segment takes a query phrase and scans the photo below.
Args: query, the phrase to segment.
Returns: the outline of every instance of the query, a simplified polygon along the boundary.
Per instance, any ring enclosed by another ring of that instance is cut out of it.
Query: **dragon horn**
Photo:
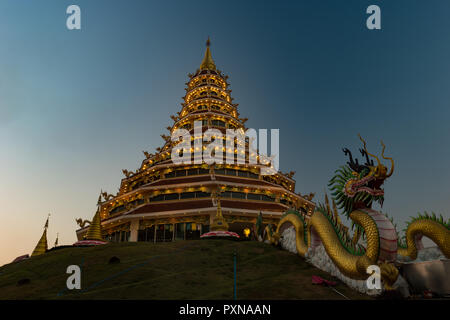
[[[362,138],[360,134],[358,134],[358,135],[360,139],[363,143],[364,145],[364,149],[367,154],[373,157],[377,160],[378,165],[382,164],[381,163],[378,157],[368,152],[367,148],[366,147],[366,143],[364,139]]]
[[[332,215],[331,214],[331,211],[329,201],[326,190],[324,190],[325,192],[325,201],[327,209],[328,214]]]
[[[391,162],[391,167],[390,171],[387,175],[386,177],[390,177],[393,173],[394,169],[394,160],[390,157],[385,157],[384,154],[385,146],[383,142],[384,141],[381,141],[382,147],[383,145],[382,154],[382,158],[388,160],[392,161]]]

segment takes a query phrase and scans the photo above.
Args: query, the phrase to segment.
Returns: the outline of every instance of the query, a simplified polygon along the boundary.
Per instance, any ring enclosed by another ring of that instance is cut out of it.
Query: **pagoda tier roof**
[[[180,200],[167,203],[150,203],[124,213],[102,220],[102,223],[106,223],[112,220],[123,219],[131,215],[141,215],[151,213],[163,213],[175,211],[182,211],[211,209],[216,211],[217,207],[213,204],[212,199],[203,199],[201,200]],[[285,212],[288,207],[280,203],[269,203],[261,201],[252,201],[236,199],[231,200],[221,199],[221,209],[226,211],[226,208],[259,211]]]
[[[211,175],[206,175],[202,176],[198,176],[178,178],[173,178],[167,179],[159,180],[144,186],[159,186],[170,185],[187,183],[211,181]]]
[[[240,183],[250,185],[254,185],[269,186],[273,187],[282,188],[281,186],[275,185],[269,182],[261,180],[251,179],[245,179],[237,177],[227,176],[217,176],[216,174],[216,181],[222,182],[221,181],[227,182],[238,183]]]
[[[283,212],[287,210],[288,209],[285,205],[278,203],[271,203],[255,201],[256,202],[250,202],[235,200],[237,199],[229,200],[221,199],[221,204],[222,210],[226,210],[226,208],[231,208],[242,209],[253,210],[276,211]]]
[[[211,199],[205,200],[197,200],[179,201],[171,203],[151,203],[140,207],[134,210],[122,215],[123,216],[130,214],[139,214],[156,212],[173,211],[181,210],[200,209],[208,208],[215,209],[215,207]],[[281,212],[286,211],[287,207],[279,203],[269,203],[260,201],[248,202],[248,200],[238,200],[240,199],[229,200],[221,199],[222,210],[228,208],[232,208],[252,210],[279,211]]]
[[[216,175],[214,180],[211,175],[205,175],[203,176],[197,176],[189,177],[189,176],[181,178],[174,178],[159,180],[147,185],[143,186],[143,188],[148,187],[161,186],[182,184],[189,183],[189,184],[197,182],[208,182],[213,181],[219,183],[224,182],[237,183],[249,185],[269,186],[274,187],[281,187],[262,180],[252,179],[246,179],[238,177]]]
[[[134,210],[102,220],[102,225],[107,225],[125,223],[133,219],[144,217],[148,219],[155,218],[164,218],[171,217],[175,218],[180,217],[204,215],[218,209],[213,205],[212,200],[208,199],[202,200],[181,201],[169,203],[153,203],[144,205]],[[225,216],[229,214],[247,216],[251,215],[256,217],[259,213],[270,216],[280,216],[289,208],[279,203],[269,203],[260,201],[246,202],[238,199],[232,200],[221,199],[221,208]],[[77,233],[86,231],[90,227],[88,226],[76,230]]]
[[[217,208],[213,204],[212,199],[207,199],[203,200],[188,200],[184,201],[180,200],[169,203],[153,203],[147,204],[123,214],[119,216],[125,217],[127,215],[133,214],[155,213],[169,211],[187,210],[196,209],[202,209],[209,208],[213,209]],[[229,200],[221,199],[221,203],[222,209],[231,208],[253,210],[276,211],[284,212],[287,208],[285,205],[278,203],[270,203],[259,201],[250,202],[247,200],[241,200],[237,199]],[[107,221],[108,219],[103,220]]]
[[[314,206],[314,203],[282,186],[262,180],[238,177],[239,176],[233,176],[215,175],[214,179],[212,176],[207,174],[208,175],[196,176],[189,176],[165,179],[156,181],[152,183],[141,186],[128,193],[112,199],[111,202],[119,198],[128,196],[131,194],[148,191],[155,190],[179,188],[199,186],[202,187],[214,186],[214,185],[245,188],[256,189],[261,189],[282,192],[297,198],[301,199],[303,203],[307,203]],[[118,217],[115,214],[114,216],[106,219],[107,220],[114,217]],[[172,206],[173,202],[167,205]]]
[[[125,214],[125,215],[130,214],[136,214],[157,212],[172,211],[178,210],[201,209],[205,208],[214,207],[213,204],[212,199],[205,199],[207,200],[182,201],[178,201],[170,203],[159,203],[147,204]]]

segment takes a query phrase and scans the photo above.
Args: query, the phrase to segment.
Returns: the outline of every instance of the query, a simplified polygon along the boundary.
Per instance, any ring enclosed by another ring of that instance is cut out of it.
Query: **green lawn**
[[[222,240],[199,240],[197,241],[182,241],[171,243],[113,243],[102,246],[87,248],[66,248],[49,252],[44,255],[32,258],[21,262],[0,267],[0,299],[233,299],[233,252],[237,252],[237,299],[344,299],[340,295],[329,288],[311,284],[311,275],[318,275],[328,279],[332,277],[308,264],[299,256],[263,243],[253,241],[241,242]],[[81,290],[66,290],[66,281],[69,276],[66,272],[67,267],[73,264],[82,265]],[[351,299],[370,299],[366,296],[358,293],[337,280],[333,280],[338,282],[336,289]],[[114,256],[120,258],[120,263],[109,264],[109,259]],[[29,284],[17,285],[20,279],[30,279]]]

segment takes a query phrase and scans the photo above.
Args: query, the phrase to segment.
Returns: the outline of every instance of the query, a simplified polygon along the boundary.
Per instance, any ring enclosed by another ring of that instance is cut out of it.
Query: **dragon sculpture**
[[[115,195],[109,194],[106,192],[101,192],[101,195],[105,201],[108,201],[114,198],[114,196]]]
[[[125,178],[129,178],[135,174],[139,172],[139,170],[138,168],[135,172],[133,171],[129,171],[126,169],[122,169],[123,174],[127,177]]]
[[[295,244],[298,254],[304,257],[318,246],[322,244],[328,256],[341,273],[347,277],[357,280],[363,280],[368,278],[367,268],[371,265],[379,265],[385,289],[389,290],[397,279],[399,273],[393,262],[397,261],[397,255],[406,256],[414,260],[417,256],[417,251],[421,249],[421,237],[426,236],[435,242],[445,256],[450,259],[450,221],[446,222],[442,217],[438,218],[434,215],[421,215],[408,224],[403,242],[399,237],[394,224],[385,214],[372,209],[372,205],[377,202],[382,206],[384,198],[384,191],[381,187],[386,179],[392,175],[394,170],[394,160],[384,155],[385,146],[382,141],[382,158],[391,162],[390,170],[383,164],[377,156],[368,152],[365,141],[359,136],[364,148],[359,150],[366,160],[363,165],[353,158],[349,149],[342,149],[349,159],[345,166],[341,166],[335,173],[328,185],[332,195],[332,211],[326,194],[325,203],[317,205],[316,210],[310,217],[296,210],[291,209],[284,214],[276,227],[269,225],[262,230],[262,226],[256,231],[262,234],[261,240],[266,240],[275,245],[279,245],[281,236],[286,229],[293,226],[295,231]],[[352,237],[347,227],[342,224],[337,207],[342,210],[344,215],[351,220],[353,233]],[[373,159],[377,162],[375,166]]]
[[[87,220],[83,220],[82,218],[77,218],[79,219],[75,219],[75,220],[80,227],[83,228],[84,228],[86,224],[91,224],[91,221]]]
[[[146,159],[149,159],[154,156],[153,154],[146,151],[143,151],[144,155],[145,155]]]

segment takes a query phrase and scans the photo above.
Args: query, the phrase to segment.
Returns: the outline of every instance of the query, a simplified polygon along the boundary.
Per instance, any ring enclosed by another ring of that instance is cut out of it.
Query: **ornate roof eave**
[[[185,88],[186,92],[185,96],[181,98],[184,100],[186,100],[187,96],[191,94],[196,91],[199,91],[211,89],[217,89],[222,90],[226,93],[229,94],[231,93],[231,89],[226,89],[221,86],[215,84],[207,83],[209,84],[205,84],[198,86],[190,88]]]
[[[198,117],[212,115],[216,115],[221,117],[225,117],[229,120],[232,120],[242,125],[243,128],[244,124],[240,119],[239,119],[225,113],[221,113],[214,111],[203,111],[205,112],[193,113],[189,113],[185,116],[180,119],[176,122],[175,121],[174,126],[178,125],[181,122],[191,117]]]
[[[145,216],[149,217],[153,217],[158,213],[153,212],[145,213],[135,213],[135,211],[143,207],[148,206],[152,204],[144,204],[121,213],[115,216],[110,217],[102,221],[102,225],[111,224],[115,222],[126,222],[131,219],[136,218],[140,218]],[[196,212],[208,212],[218,208],[212,203],[212,199],[195,200],[202,203],[210,201],[211,205],[206,207],[193,209],[166,210],[158,212],[159,213],[165,215],[169,214],[173,215],[182,214],[183,217],[187,211]],[[257,209],[242,209],[247,212],[252,211],[257,214],[261,211],[267,214],[277,214],[282,215],[284,211],[290,207],[281,203],[269,203],[261,201],[255,201],[254,203],[250,203],[243,201],[238,201],[238,203],[243,204],[243,203],[250,204],[258,205],[275,206],[280,207],[280,213],[276,213],[272,211],[269,211]],[[222,211],[236,211],[236,208],[228,207],[222,207]],[[156,203],[153,205],[160,205],[163,203]],[[230,201],[225,199],[221,199],[221,201]]]
[[[166,211],[160,212],[161,216],[155,216],[155,212],[147,213],[133,213],[137,208],[116,216],[110,217],[101,221],[101,225],[106,229],[114,228],[124,223],[128,223],[132,220],[146,218],[153,218],[156,220],[174,218],[185,218],[187,213],[189,213],[189,217],[196,216],[202,216],[209,213],[213,209],[217,208],[213,206],[211,207],[195,209],[182,210]],[[264,210],[239,209],[222,206],[222,210],[226,215],[231,214],[238,216],[248,216],[248,214],[254,214],[255,218],[261,213],[270,217],[280,216],[284,213]],[[89,227],[89,226],[75,230],[77,234],[85,233]],[[281,206],[288,207],[281,204],[279,205]]]
[[[199,99],[196,99],[188,103],[182,103],[183,107],[184,108],[180,111],[183,112],[183,110],[192,104],[196,103],[199,104],[212,102],[213,103],[219,103],[217,104],[223,103],[229,106],[237,112],[237,108],[238,104],[234,104],[225,100],[210,96],[211,97],[203,97]],[[212,100],[210,101],[204,101],[206,100]]]
[[[209,71],[206,75],[218,77],[224,81],[227,87],[230,85],[226,80],[227,78],[228,80],[228,76],[221,73],[217,70],[212,70],[207,69],[203,70],[197,69],[196,73],[194,74],[192,78],[188,79],[191,81],[195,81],[198,78],[205,76],[205,74],[202,74],[201,71]],[[215,72],[213,73],[211,73],[211,71]]]
[[[167,185],[155,186],[150,185],[154,182],[149,182],[151,183],[143,185],[138,188],[116,196],[108,201],[103,202],[102,205],[107,205],[120,200],[126,198],[135,193],[139,193],[141,191],[147,191],[156,190],[162,188],[167,187]],[[272,183],[267,181],[263,181],[269,185],[267,186],[259,185],[258,188],[265,189],[273,189],[280,192],[284,192],[296,198],[298,198],[315,206],[314,202],[308,200],[304,198],[300,195],[283,187]],[[197,183],[199,184],[208,185],[212,183],[217,184],[224,183],[232,185],[241,186],[246,184],[237,183],[225,181],[220,182],[220,180],[212,180],[210,181],[202,181]],[[167,164],[159,164],[152,169],[154,170],[160,169],[158,167],[167,168],[177,167],[181,166],[173,163],[168,166]],[[170,188],[182,187],[186,184],[175,184],[170,186]],[[253,165],[246,164],[246,166],[266,167],[260,164]],[[252,184],[250,179],[247,185]],[[292,181],[295,182],[295,180]]]
[[[310,202],[297,193],[290,191],[280,186],[266,182],[271,185],[263,185],[251,184],[251,181],[249,179],[248,183],[233,182],[221,180],[216,176],[216,180],[202,181],[194,182],[190,182],[168,185],[165,184],[156,186],[148,185],[144,185],[133,191],[152,191],[167,188],[173,189],[176,188],[181,188],[191,186],[197,186],[204,187],[212,185],[226,185],[238,187],[243,187],[251,189],[272,190],[278,192],[286,193],[295,198],[304,200],[306,202]]]
[[[147,164],[147,162],[156,158],[164,152],[160,152],[156,154],[150,159],[144,159],[141,163],[141,167],[136,170],[136,172],[128,177],[121,178],[121,187],[123,182],[129,180],[133,179],[137,175],[143,173],[151,168],[155,171],[155,168],[159,169],[159,167],[163,167],[167,168],[179,166],[172,163],[165,163],[171,160],[166,160],[156,165],[152,164],[149,164],[149,168],[143,169],[143,166]],[[295,183],[295,180],[286,176],[279,170],[275,175],[281,176]],[[253,166],[262,168],[268,166],[263,164],[252,164],[246,163],[243,165],[249,166]],[[171,140],[164,145],[164,149],[167,146],[172,148],[176,145],[171,145]],[[218,127],[215,129],[221,130],[225,130],[227,129]],[[249,150],[257,153],[257,151],[253,149]],[[172,152],[171,148],[168,152]],[[191,129],[192,132],[195,129]]]

